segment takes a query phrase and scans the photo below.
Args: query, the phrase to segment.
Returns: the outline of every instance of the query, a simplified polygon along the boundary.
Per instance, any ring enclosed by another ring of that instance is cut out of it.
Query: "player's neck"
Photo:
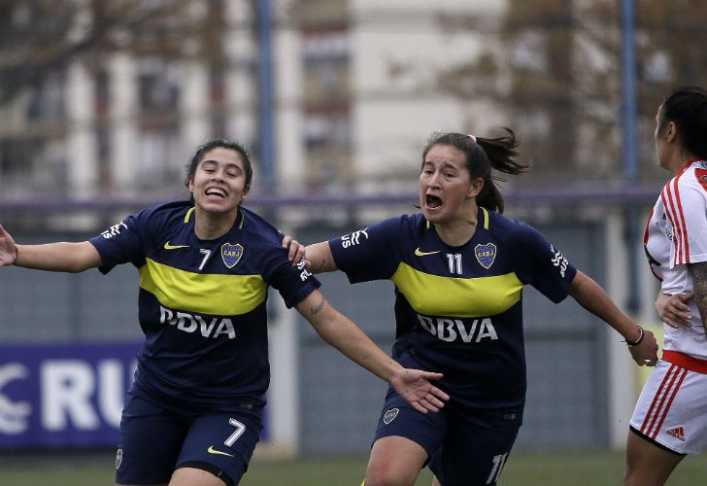
[[[462,246],[472,239],[476,231],[478,219],[476,204],[473,211],[465,211],[463,215],[447,222],[435,224],[435,230],[442,241],[448,245],[453,246]]]
[[[235,211],[224,213],[216,213],[201,211],[197,208],[195,215],[195,223],[194,230],[197,237],[203,240],[213,240],[219,238],[227,233],[233,227],[238,213],[237,208]]]
[[[691,153],[684,150],[676,151],[671,159],[670,170],[674,175],[678,175],[690,162],[701,160],[701,158]]]

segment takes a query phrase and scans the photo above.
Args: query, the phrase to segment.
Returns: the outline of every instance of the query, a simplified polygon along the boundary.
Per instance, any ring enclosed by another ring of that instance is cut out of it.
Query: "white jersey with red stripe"
[[[654,206],[644,233],[644,246],[653,272],[661,281],[661,291],[671,295],[693,291],[693,281],[687,265],[707,261],[707,161],[695,161],[686,164],[664,187]],[[691,300],[689,304],[692,318],[687,327],[674,328],[664,324],[665,333],[664,349],[682,352],[700,359],[707,359],[707,338],[697,306]]]

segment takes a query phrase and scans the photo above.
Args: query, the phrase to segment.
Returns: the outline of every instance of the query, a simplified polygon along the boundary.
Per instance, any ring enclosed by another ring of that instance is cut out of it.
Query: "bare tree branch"
[[[188,23],[190,16],[182,14],[190,3],[186,0],[167,0],[148,4],[135,0],[119,0],[108,2],[92,0],[83,11],[72,1],[43,0],[34,2],[18,0],[7,0],[3,7],[9,14],[0,19],[0,75],[0,104],[8,102],[29,86],[41,83],[50,73],[62,70],[71,62],[90,53],[101,55],[120,49],[139,48],[141,38],[153,36],[154,32],[172,32],[173,38],[183,40],[185,35],[200,31],[195,25]],[[176,48],[164,53],[173,56],[180,54]]]

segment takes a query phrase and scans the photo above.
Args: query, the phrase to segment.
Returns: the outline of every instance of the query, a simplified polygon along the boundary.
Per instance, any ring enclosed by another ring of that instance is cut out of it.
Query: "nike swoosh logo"
[[[172,245],[168,240],[164,245],[164,249],[167,250],[172,250],[184,248],[188,248],[190,246],[188,245]]]
[[[207,450],[208,453],[211,454],[219,455],[223,455],[231,457],[236,457],[232,454],[231,454],[217,450],[213,446],[209,446],[209,447]]]
[[[428,252],[422,251],[419,247],[415,249],[414,254],[419,257],[431,255],[436,254],[441,252],[439,251],[432,251]]]

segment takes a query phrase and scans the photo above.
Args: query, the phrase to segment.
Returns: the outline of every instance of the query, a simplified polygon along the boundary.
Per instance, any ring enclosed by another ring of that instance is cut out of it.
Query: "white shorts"
[[[707,362],[676,352],[666,351],[644,386],[631,418],[630,426],[645,437],[670,450],[680,454],[699,454],[707,449]]]

